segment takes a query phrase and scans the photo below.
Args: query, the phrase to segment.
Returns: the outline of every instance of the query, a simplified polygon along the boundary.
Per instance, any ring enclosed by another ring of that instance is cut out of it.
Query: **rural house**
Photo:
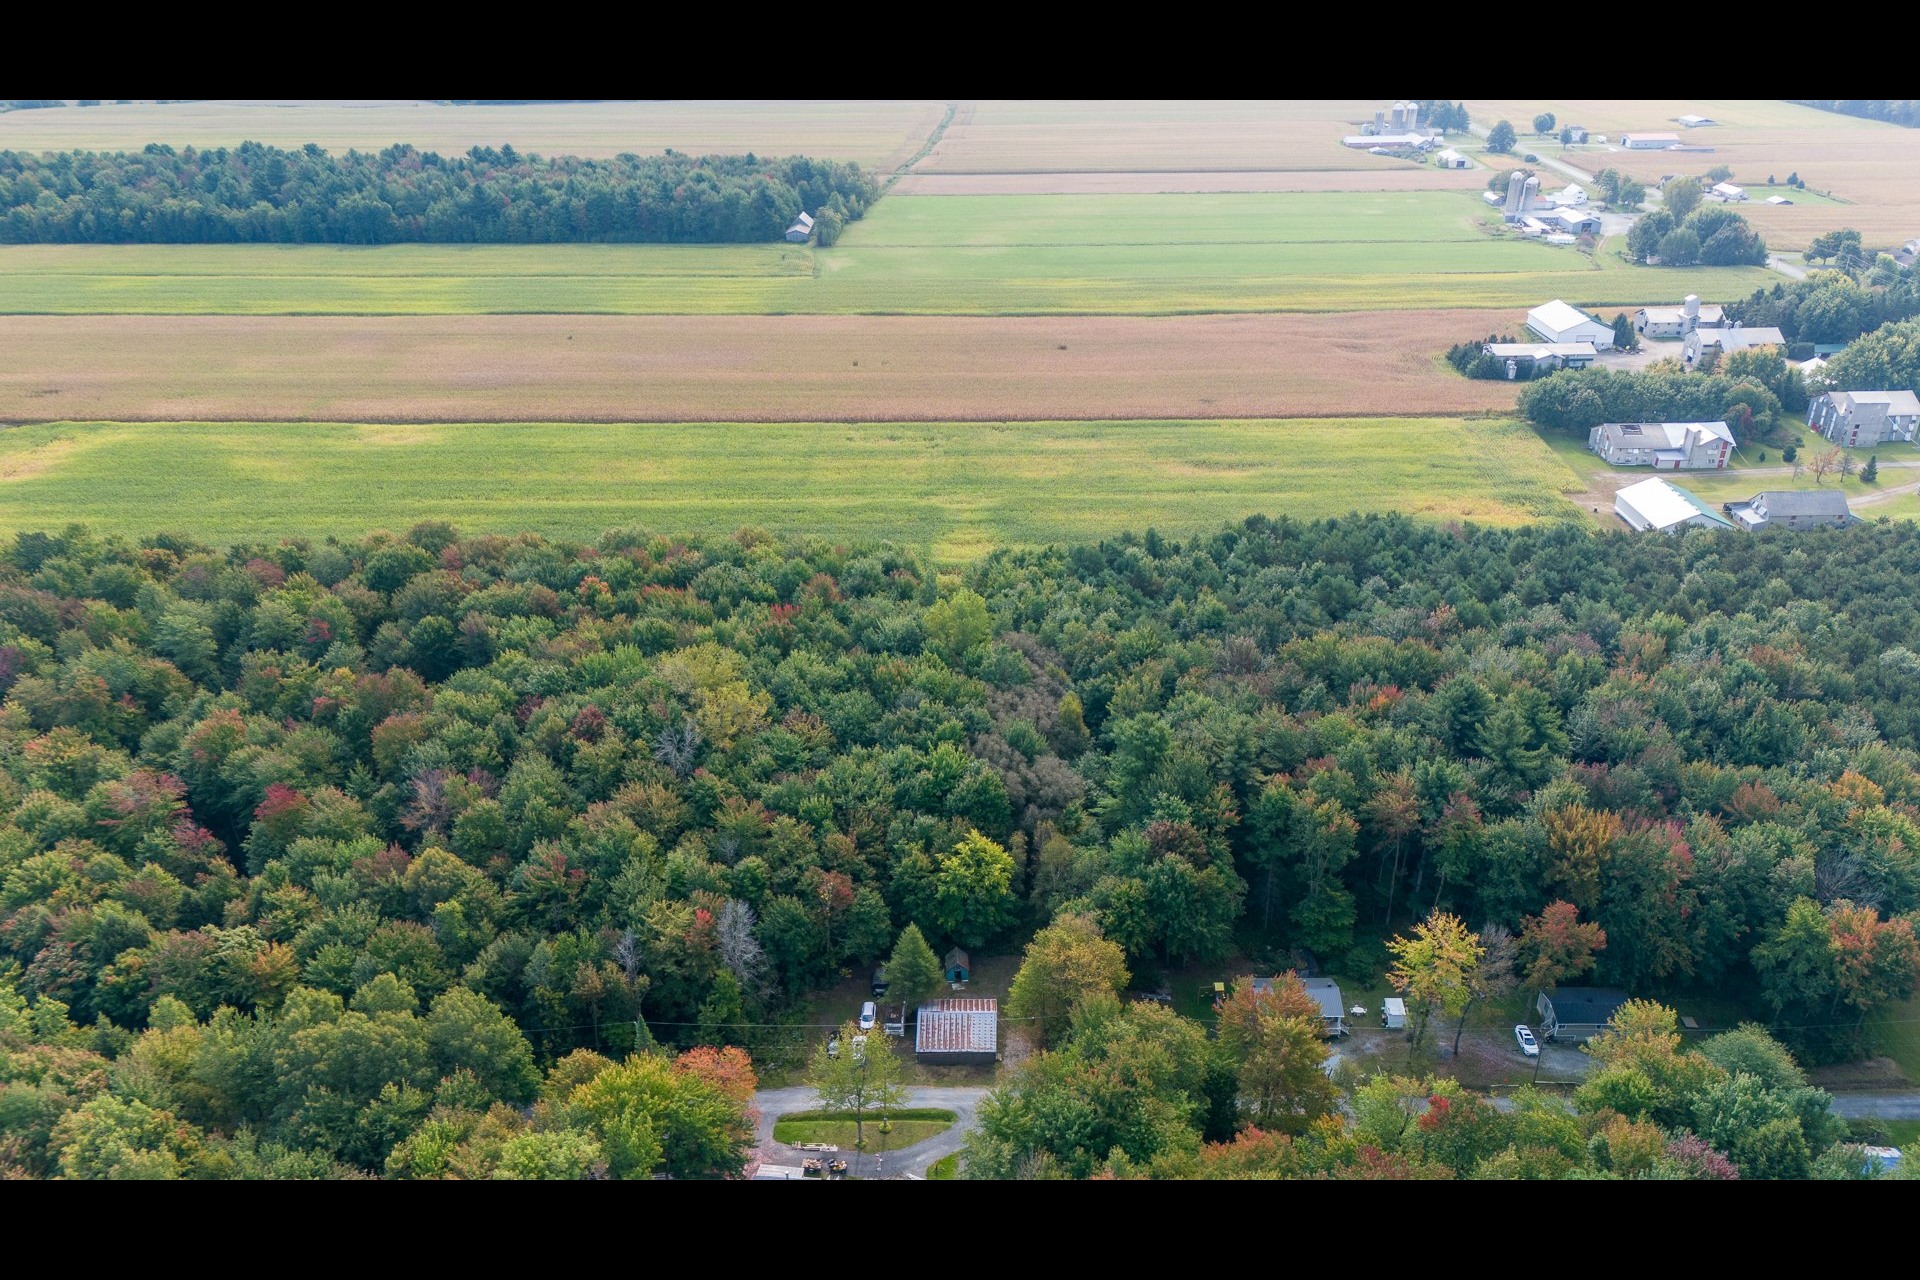
[[[1894,441],[1914,442],[1920,418],[1920,401],[1912,390],[1884,391],[1828,392],[1814,397],[1809,405],[1808,424],[1831,442],[1848,447],[1871,447]]]
[[[1610,1024],[1615,1013],[1628,997],[1620,990],[1608,988],[1562,987],[1549,992],[1539,992],[1535,1008],[1541,1017],[1540,1038],[1544,1040],[1584,1041],[1606,1029]]]
[[[1676,532],[1690,526],[1730,529],[1734,527],[1729,520],[1712,510],[1690,493],[1662,479],[1650,478],[1618,490],[1615,500],[1616,513],[1631,527],[1640,531]]]
[[[1786,341],[1781,331],[1774,327],[1744,327],[1737,326],[1715,329],[1697,328],[1686,335],[1683,348],[1687,362],[1696,362],[1706,350],[1722,354],[1766,346],[1784,346]]]
[[[1622,135],[1623,144],[1627,150],[1647,150],[1668,149],[1679,145],[1679,135],[1672,133],[1660,132],[1652,133],[1631,133]]]
[[[1308,995],[1320,1004],[1324,1035],[1330,1038],[1348,1035],[1348,1029],[1344,1026],[1345,1008],[1341,992],[1337,984],[1331,978],[1302,976],[1301,981]],[[1272,977],[1254,977],[1251,987],[1255,994],[1270,993],[1276,980]]]
[[[1722,182],[1714,185],[1710,190],[1710,194],[1724,201],[1730,202],[1745,201],[1747,196],[1743,188],[1727,182]]]
[[[1844,494],[1838,491],[1815,490],[1811,491],[1765,491],[1743,502],[1723,503],[1723,508],[1741,528],[1752,532],[1762,528],[1782,528],[1800,530],[1821,527],[1843,527],[1861,522],[1850,512]]]
[[[988,998],[946,998],[922,1004],[918,1010],[915,1050],[916,1060],[929,1065],[992,1065],[997,1057],[998,1017],[996,1000]]]
[[[1724,421],[1684,423],[1603,423],[1590,429],[1588,449],[1618,467],[1649,466],[1659,470],[1725,469],[1735,439]]]
[[[1492,343],[1482,346],[1485,353],[1510,363],[1509,378],[1517,377],[1521,364],[1532,364],[1536,369],[1585,368],[1597,358],[1597,351],[1591,342],[1522,344]]]
[[[1611,325],[1595,320],[1560,299],[1529,310],[1526,321],[1527,328],[1547,343],[1591,342],[1599,351],[1613,350],[1615,336]]]
[[[1635,329],[1644,336],[1656,338],[1683,337],[1698,328],[1718,329],[1724,326],[1724,309],[1717,305],[1702,305],[1697,295],[1688,295],[1680,307],[1642,307],[1634,314]]]
[[[803,210],[797,216],[795,220],[785,233],[785,237],[789,242],[802,243],[809,239],[813,231],[814,219]]]
[[[1570,144],[1585,144],[1588,140],[1588,129],[1578,125],[1568,125],[1565,130]]]
[[[970,981],[971,963],[968,953],[956,946],[946,956],[943,962],[943,968],[946,980],[952,984],[963,983]]]

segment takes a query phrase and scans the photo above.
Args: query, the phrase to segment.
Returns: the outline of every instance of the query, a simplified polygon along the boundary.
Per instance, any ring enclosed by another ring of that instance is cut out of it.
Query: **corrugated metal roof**
[[[1661,479],[1653,478],[1624,487],[1617,492],[1615,501],[1627,503],[1655,528],[1664,530],[1704,514],[1714,525],[1730,528],[1734,526],[1724,516],[1707,508],[1694,495]]]
[[[994,999],[960,998],[934,1001],[921,1006],[918,1018],[915,1053],[994,1053],[997,1049],[997,1003]]]
[[[1542,333],[1549,330],[1556,333],[1561,333],[1581,325],[1594,325],[1611,330],[1609,326],[1580,311],[1562,300],[1556,300],[1532,309],[1528,314],[1528,323],[1540,325]]]

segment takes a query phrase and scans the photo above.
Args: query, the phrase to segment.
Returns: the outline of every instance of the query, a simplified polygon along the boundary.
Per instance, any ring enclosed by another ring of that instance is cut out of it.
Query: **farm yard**
[[[1360,509],[1502,525],[1578,516],[1564,497],[1586,484],[1525,425],[1504,420],[1374,417],[1353,419],[957,424],[703,424],[582,426],[574,423],[387,425],[255,423],[65,423],[0,430],[0,536],[81,521],[98,530],[133,535],[172,530],[221,543],[276,538],[292,528],[314,538],[442,518],[476,530],[538,529],[553,536],[588,537],[621,523],[685,533],[726,533],[751,523],[775,533],[818,533],[838,539],[883,539],[930,550],[944,564],[964,563],[998,547],[1094,539],[1151,526],[1171,536],[1198,533],[1256,512],[1313,519]]]
[[[1271,417],[1449,414],[1512,409],[1513,385],[1460,378],[1431,351],[1433,333],[1480,335],[1512,322],[1505,312],[1404,312],[1384,314],[1017,318],[945,317],[765,317],[452,316],[432,317],[0,317],[0,421],[107,420],[529,421],[564,410],[573,421],[848,421]]]
[[[1753,197],[1739,208],[1775,249],[1799,249],[1818,234],[1843,226],[1859,229],[1868,242],[1899,243],[1920,233],[1920,131],[1778,101],[1467,101],[1476,125],[1509,118],[1521,132],[1518,150],[1535,149],[1549,158],[1562,156],[1558,143],[1530,136],[1526,125],[1537,112],[1553,112],[1561,123],[1578,123],[1617,142],[1620,132],[1678,130],[1687,145],[1713,148],[1710,153],[1627,150],[1586,145],[1564,152],[1566,160],[1588,171],[1611,167],[1651,185],[1667,173],[1697,174],[1724,164]],[[1831,192],[1844,206],[1817,199],[1801,204],[1799,193],[1765,187],[1770,174],[1782,183],[1795,172],[1817,192]],[[1715,119],[1717,125],[1687,131],[1673,122],[1687,112]],[[1788,194],[1794,205],[1766,206],[1766,194]]]

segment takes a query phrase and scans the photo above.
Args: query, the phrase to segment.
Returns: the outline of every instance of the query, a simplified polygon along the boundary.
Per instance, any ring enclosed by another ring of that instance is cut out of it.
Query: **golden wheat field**
[[[125,420],[529,421],[890,421],[1454,414],[1512,407],[1510,385],[1461,379],[1437,357],[1447,344],[1518,325],[1509,312],[1409,311],[1391,313],[1038,318],[833,316],[0,317],[0,421]]]
[[[0,113],[0,150],[138,150],[149,142],[205,148],[236,145],[246,139],[294,149],[311,142],[331,150],[378,150],[401,142],[444,154],[509,143],[521,151],[599,157],[673,149],[692,154],[756,152],[766,155],[806,154],[892,170],[914,155],[944,116],[945,104],[932,101],[836,101],[771,103],[758,101],[550,102],[509,105],[453,105],[420,100],[366,101],[216,101],[61,107]]]
[[[1451,170],[1385,157],[1367,157],[1386,167],[1378,170],[1231,170],[1188,172],[1170,171],[964,174],[911,172],[894,183],[893,194],[940,196],[1056,194],[1118,195],[1123,194],[1265,192],[1409,192],[1481,188],[1489,177],[1490,169]]]

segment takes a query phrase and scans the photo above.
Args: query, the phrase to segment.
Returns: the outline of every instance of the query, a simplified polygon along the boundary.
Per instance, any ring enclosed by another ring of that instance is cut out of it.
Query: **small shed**
[[[997,1060],[997,1001],[985,998],[952,998],[932,1001],[920,1006],[917,1017],[915,1056],[918,1061],[931,1065],[991,1065]]]
[[[805,1180],[806,1176],[805,1171],[799,1166],[763,1163],[757,1167],[749,1180]]]
[[[797,216],[795,220],[786,231],[785,237],[789,242],[798,243],[804,243],[812,236],[814,225],[814,219],[803,210]]]
[[[1470,167],[1470,163],[1467,157],[1455,149],[1448,148],[1439,152],[1436,158],[1438,166],[1445,169],[1466,169]]]
[[[1404,999],[1399,997],[1388,997],[1383,1001],[1382,1024],[1386,1029],[1404,1029],[1406,1025],[1406,1009]]]
[[[943,963],[946,980],[950,983],[963,983],[970,980],[971,962],[968,953],[956,946],[946,956]]]

